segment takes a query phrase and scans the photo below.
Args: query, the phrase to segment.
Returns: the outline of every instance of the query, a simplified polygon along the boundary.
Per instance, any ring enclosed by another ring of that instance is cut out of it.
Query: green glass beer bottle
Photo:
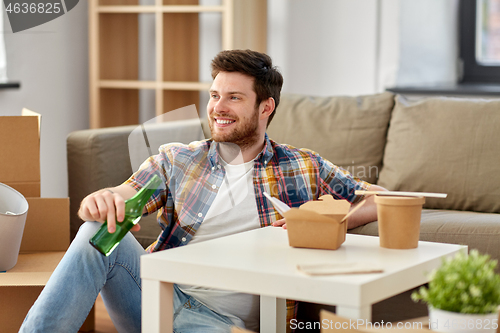
[[[109,233],[107,229],[107,221],[100,227],[93,237],[89,240],[90,244],[103,254],[109,256],[114,249],[131,228],[139,222],[145,205],[151,196],[159,187],[162,181],[157,175],[154,175],[150,181],[131,198],[125,201],[125,213],[124,220],[121,222],[116,221],[116,229],[114,233]]]

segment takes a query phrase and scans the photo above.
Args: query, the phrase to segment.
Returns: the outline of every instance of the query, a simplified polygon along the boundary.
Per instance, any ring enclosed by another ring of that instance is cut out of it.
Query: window
[[[463,69],[462,82],[468,83],[472,82],[485,83],[500,83],[500,0],[460,0],[460,52],[463,63]]]

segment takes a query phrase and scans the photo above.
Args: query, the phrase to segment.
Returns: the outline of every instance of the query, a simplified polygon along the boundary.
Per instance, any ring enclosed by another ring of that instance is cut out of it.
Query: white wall
[[[330,95],[348,95],[369,94],[375,92],[378,60],[377,38],[378,24],[377,15],[378,0],[268,0],[268,52],[277,66],[281,69],[284,79],[283,92],[325,96]]]
[[[369,94],[375,92],[378,60],[378,10],[380,0],[268,0],[268,53],[284,75],[284,92],[320,95],[359,94]],[[206,81],[211,80],[209,67],[211,58],[220,50],[220,20],[216,17],[202,17],[200,28],[200,48],[201,52],[200,77]],[[200,0],[201,4],[214,4],[214,0]]]
[[[459,47],[458,38],[458,16],[459,0],[415,0],[411,1],[405,0],[399,0],[400,12],[399,70],[395,83],[398,86],[448,85],[456,83],[458,78],[458,51]]]
[[[42,114],[41,139],[41,194],[45,197],[67,197],[66,137],[71,131],[88,128],[88,50],[87,27],[87,1],[80,1],[77,6],[64,15],[40,26],[21,32],[13,33],[5,13],[3,30],[7,55],[7,73],[9,80],[21,82],[21,88],[0,90],[0,115],[20,115],[21,109],[25,107]]]
[[[458,36],[457,32],[458,0],[268,0],[269,7],[268,44],[268,52],[285,75],[284,92],[317,95],[350,95],[369,94],[382,91],[389,87],[411,85],[424,85],[453,84],[457,82]]]

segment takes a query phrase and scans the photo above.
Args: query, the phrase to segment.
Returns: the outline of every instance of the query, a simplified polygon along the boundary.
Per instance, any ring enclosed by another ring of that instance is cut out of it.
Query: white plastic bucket
[[[6,271],[12,268],[16,265],[18,257],[26,220],[28,209],[28,203],[24,196],[14,189],[4,184],[0,183],[0,271]]]

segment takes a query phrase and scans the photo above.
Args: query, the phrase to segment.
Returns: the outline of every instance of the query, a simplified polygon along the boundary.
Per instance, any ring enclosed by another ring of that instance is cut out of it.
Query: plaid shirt
[[[146,206],[147,214],[158,211],[158,221],[163,230],[156,242],[148,248],[149,253],[188,244],[203,221],[225,177],[225,170],[221,165],[220,157],[217,151],[217,144],[210,140],[196,141],[188,145],[174,143],[161,146],[158,154],[149,158],[141,166],[125,183],[139,190],[156,172],[164,181],[166,187],[155,192]],[[354,195],[355,190],[367,189],[369,184],[353,177],[346,171],[334,165],[310,150],[296,148],[286,145],[276,143],[268,138],[266,133],[264,150],[254,159],[254,189],[261,228],[269,225],[281,217],[262,193],[269,193],[292,207],[298,207],[309,200],[317,200],[321,195],[330,194],[336,199],[345,199],[352,203],[359,201],[361,197]],[[295,312],[294,303],[289,303],[289,311]]]

